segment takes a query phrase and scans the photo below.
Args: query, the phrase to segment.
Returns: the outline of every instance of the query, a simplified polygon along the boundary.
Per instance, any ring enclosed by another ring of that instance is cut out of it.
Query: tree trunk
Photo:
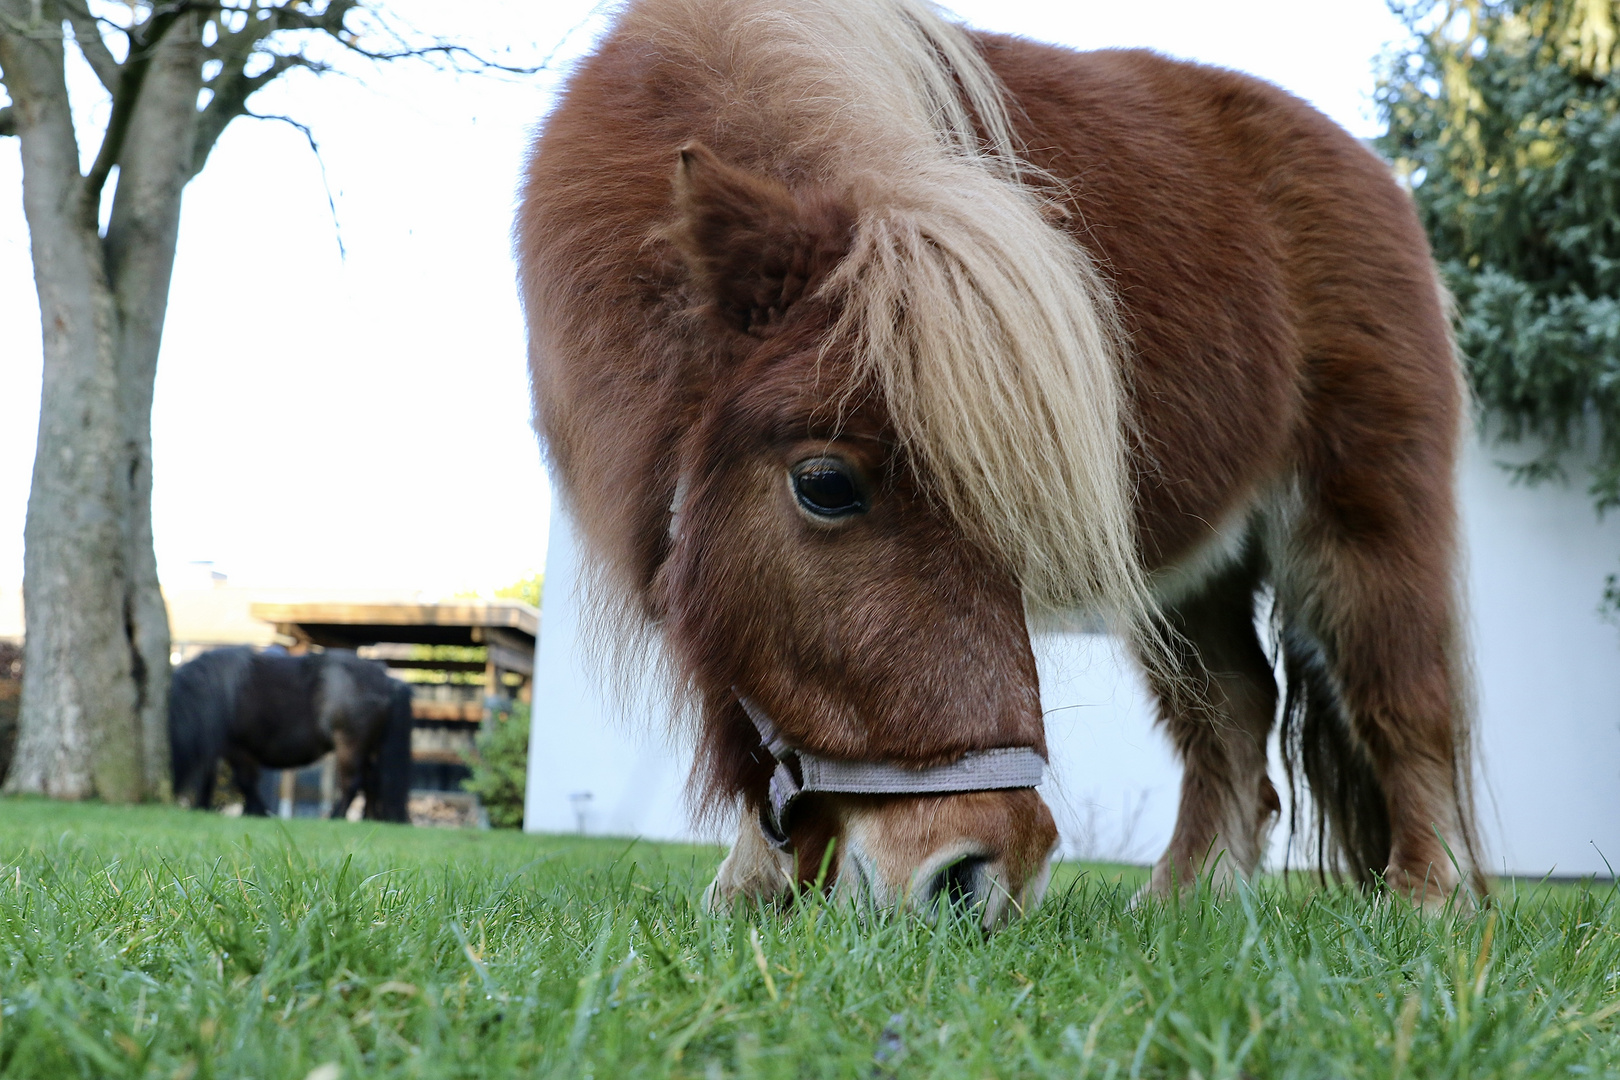
[[[196,16],[182,16],[157,44],[123,143],[116,198],[106,239],[98,235],[96,195],[81,177],[64,73],[61,36],[0,33],[0,61],[22,144],[24,195],[43,328],[44,364],[39,434],[25,529],[25,661],[17,748],[4,790],[124,802],[168,795],[167,708],[169,629],[157,578],[150,517],[150,420],[154,380],[177,232],[180,198],[192,159],[201,63]],[[28,3],[0,3],[15,25],[28,17]]]
[[[199,15],[178,20],[161,39],[144,82],[121,160],[118,185],[104,247],[121,330],[116,356],[120,387],[119,408],[126,504],[124,541],[128,579],[125,606],[146,794],[167,800],[171,795],[167,703],[170,675],[170,631],[157,573],[151,522],[151,418],[155,378],[177,242],[183,189],[192,174],[202,63]]]

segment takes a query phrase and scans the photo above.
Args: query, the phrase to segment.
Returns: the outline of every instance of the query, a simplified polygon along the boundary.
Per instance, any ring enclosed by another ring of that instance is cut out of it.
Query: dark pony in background
[[[603,618],[625,638],[656,633],[700,719],[695,790],[705,810],[739,807],[736,840],[710,891],[711,903],[784,896],[815,881],[832,844],[827,885],[887,905],[928,906],[941,896],[980,905],[988,926],[1039,901],[1058,833],[1035,788],[1047,746],[1029,629],[1048,617],[1102,616],[1131,643],[1184,768],[1177,825],[1148,886],[1156,894],[1257,871],[1280,806],[1266,751],[1280,724],[1284,760],[1315,808],[1323,864],[1431,906],[1479,880],[1471,788],[1470,689],[1456,578],[1454,471],[1466,403],[1440,286],[1412,203],[1379,158],[1307,104],[1248,76],[1132,50],[1085,54],[956,26],[925,0],[632,0],[572,78],[534,146],[516,229],[537,419],[553,469],[600,581]]]
[[[330,816],[342,817],[357,794],[364,793],[366,819],[407,822],[412,719],[410,686],[388,678],[383,666],[340,649],[298,656],[240,648],[214,649],[178,667],[173,675],[169,719],[175,797],[201,810],[211,807],[219,760],[228,763],[248,815],[266,815],[269,811],[259,792],[260,768],[290,769],[308,765],[335,751],[339,794]]]

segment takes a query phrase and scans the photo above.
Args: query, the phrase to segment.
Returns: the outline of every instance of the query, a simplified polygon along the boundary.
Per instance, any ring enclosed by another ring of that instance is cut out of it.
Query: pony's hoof
[[[1481,907],[1480,898],[1456,873],[1435,874],[1432,866],[1427,874],[1413,872],[1393,864],[1384,871],[1382,878],[1385,893],[1406,901],[1425,915],[1440,915],[1450,911],[1475,911]]]
[[[1223,897],[1231,893],[1239,876],[1223,848],[1212,860],[1204,860],[1202,866],[1190,858],[1173,860],[1166,854],[1153,867],[1149,881],[1139,888],[1129,903],[1128,909],[1133,910],[1139,907],[1150,897],[1163,901],[1178,897],[1187,897],[1197,891],[1202,882],[1215,897]]]

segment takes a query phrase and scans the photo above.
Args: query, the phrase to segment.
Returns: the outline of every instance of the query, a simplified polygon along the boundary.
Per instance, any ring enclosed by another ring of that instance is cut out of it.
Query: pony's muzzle
[[[1046,888],[1058,835],[1051,813],[1032,788],[935,796],[829,799],[839,819],[834,896],[877,909],[909,910],[931,921],[944,917],[971,918],[988,931],[1024,914],[1038,904]]]

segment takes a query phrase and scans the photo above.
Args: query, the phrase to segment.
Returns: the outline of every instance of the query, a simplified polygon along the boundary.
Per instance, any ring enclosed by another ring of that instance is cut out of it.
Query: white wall
[[[1462,485],[1479,694],[1482,760],[1481,811],[1493,870],[1535,875],[1609,873],[1602,854],[1620,863],[1620,631],[1599,618],[1598,603],[1605,575],[1620,566],[1620,521],[1598,523],[1582,488],[1511,487],[1491,452],[1475,448],[1464,463]],[[609,706],[581,646],[575,537],[563,511],[554,509],[546,571],[547,588],[538,657],[525,828],[534,831],[574,831],[580,824],[568,795],[590,791],[585,832],[696,840],[681,796],[689,756],[671,744],[660,709],[644,700]],[[1163,848],[1173,827],[1179,770],[1162,735],[1153,728],[1147,695],[1111,640],[1099,634],[1042,635],[1036,641],[1052,766],[1042,791],[1058,819],[1066,856],[1148,862]],[[1282,860],[1286,829],[1273,836],[1272,862]]]
[[[1620,520],[1597,521],[1581,479],[1567,488],[1512,486],[1494,460],[1506,455],[1478,449],[1466,459],[1460,480],[1465,514],[1478,696],[1481,763],[1480,810],[1493,869],[1529,874],[1611,874],[1605,858],[1620,866],[1620,630],[1603,620],[1598,609],[1605,576],[1620,568]]]
[[[552,503],[540,636],[537,642],[524,827],[529,832],[581,832],[665,840],[704,839],[692,829],[682,794],[691,754],[672,740],[667,719],[643,692],[614,696],[604,690],[602,674],[585,649],[579,556],[574,529],[558,499]]]

